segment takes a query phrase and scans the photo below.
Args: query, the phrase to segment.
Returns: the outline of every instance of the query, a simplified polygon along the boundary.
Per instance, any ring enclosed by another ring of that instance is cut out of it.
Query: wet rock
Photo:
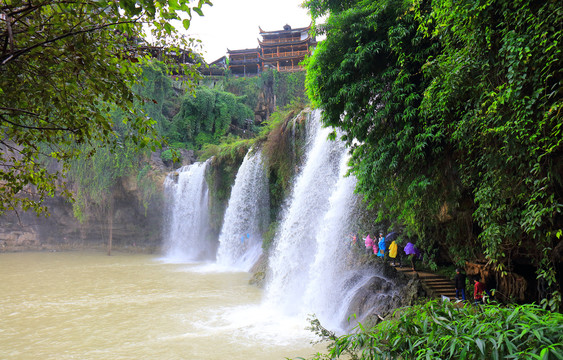
[[[255,286],[259,288],[264,288],[266,280],[266,276],[268,264],[268,258],[266,254],[262,254],[256,263],[249,272],[253,275],[249,281],[249,284]]]

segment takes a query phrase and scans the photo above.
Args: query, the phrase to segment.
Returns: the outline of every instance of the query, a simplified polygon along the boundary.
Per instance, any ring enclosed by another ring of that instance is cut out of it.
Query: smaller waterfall
[[[217,256],[217,264],[231,266],[248,271],[261,255],[262,234],[269,219],[269,205],[268,184],[260,150],[255,152],[251,149],[245,157],[238,171],[225,214],[223,225],[219,239],[219,248]]]
[[[205,179],[205,173],[209,160],[207,162],[194,164],[180,168],[174,173],[168,175],[164,182],[165,194],[167,205],[167,217],[165,227],[164,250],[166,257],[173,261],[190,261],[213,260],[215,248],[209,238],[208,188]]]

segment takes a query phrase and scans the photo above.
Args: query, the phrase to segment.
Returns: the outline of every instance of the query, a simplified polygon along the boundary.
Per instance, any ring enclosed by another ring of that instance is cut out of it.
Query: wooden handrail
[[[269,39],[265,39],[261,42],[267,44],[279,43],[283,43],[299,41],[303,40],[299,35],[298,37],[286,38],[281,38],[273,40]]]
[[[306,51],[297,51],[278,53],[267,53],[263,54],[263,58],[266,59],[266,58],[270,58],[287,57],[300,56],[308,54],[308,51],[304,50]]]

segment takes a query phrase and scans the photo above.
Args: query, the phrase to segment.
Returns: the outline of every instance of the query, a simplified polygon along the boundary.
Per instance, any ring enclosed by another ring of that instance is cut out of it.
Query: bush
[[[381,323],[369,330],[364,329],[360,323],[355,329],[356,333],[337,337],[321,327],[317,320],[312,320],[313,328],[320,336],[332,338],[328,355],[318,354],[312,359],[332,359],[341,357],[355,359],[563,359],[563,315],[546,311],[534,305],[501,307],[494,305],[473,306],[469,305],[462,307],[450,302],[443,302],[435,300],[422,305],[404,308],[396,310],[392,319]]]
[[[181,156],[180,152],[175,149],[167,149],[161,153],[161,158],[164,163],[168,165],[181,162]]]

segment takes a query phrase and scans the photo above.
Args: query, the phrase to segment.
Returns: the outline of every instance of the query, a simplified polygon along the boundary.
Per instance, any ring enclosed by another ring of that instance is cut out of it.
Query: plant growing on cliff
[[[252,132],[254,130],[252,126],[254,114],[250,108],[242,103],[240,99],[233,94],[204,87],[198,87],[194,95],[190,94],[186,94],[183,100],[179,111],[173,120],[173,125],[177,134],[179,134],[179,138],[173,140],[191,144],[194,148],[199,149],[205,144],[213,143],[218,144],[222,137],[236,130]],[[249,119],[251,122],[249,126]]]
[[[336,337],[317,323],[313,323],[313,329],[330,342],[328,354],[319,354],[309,359],[335,359],[339,358],[366,359],[530,359],[563,359],[563,314],[548,312],[534,305],[500,307],[493,305],[459,307],[452,303],[435,300],[425,304],[396,310],[392,318],[382,322],[371,329],[365,329],[360,323],[352,334]]]
[[[115,193],[122,178],[131,175],[138,170],[139,162],[142,157],[142,153],[135,144],[130,135],[134,131],[121,120],[127,115],[119,109],[115,109],[112,113],[114,123],[118,125],[113,130],[117,136],[118,147],[104,146],[103,141],[82,146],[79,157],[73,160],[67,174],[75,189],[74,194],[73,210],[75,215],[80,222],[86,221],[90,215],[95,214],[102,219],[107,219],[108,239],[108,255],[111,255],[113,227],[113,209]]]

